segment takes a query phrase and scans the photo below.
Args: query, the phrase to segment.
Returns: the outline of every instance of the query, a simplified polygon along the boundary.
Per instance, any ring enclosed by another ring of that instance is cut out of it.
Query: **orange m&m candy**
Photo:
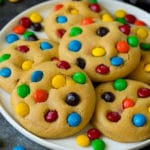
[[[129,46],[127,42],[125,41],[119,41],[116,46],[118,52],[123,53],[127,53],[129,49]]]

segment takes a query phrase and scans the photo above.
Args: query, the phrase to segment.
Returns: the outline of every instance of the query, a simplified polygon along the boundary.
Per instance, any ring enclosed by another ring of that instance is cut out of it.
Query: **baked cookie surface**
[[[121,142],[133,142],[142,141],[146,139],[150,138],[150,116],[149,118],[150,113],[149,108],[150,110],[150,86],[142,82],[131,80],[120,79],[122,78],[115,80],[114,82],[110,82],[101,84],[96,88],[96,92],[97,100],[95,112],[92,119],[92,124],[98,128],[105,136],[113,140]]]
[[[33,66],[42,62],[51,60],[54,57],[58,57],[58,44],[55,42],[45,39],[40,39],[42,40],[34,41],[26,41],[20,40],[11,44],[0,52],[0,87],[9,93],[11,92],[17,83],[20,79],[23,73],[31,69],[32,67]]]
[[[95,19],[106,21],[111,21],[113,20],[109,12],[98,3],[97,2],[93,2],[89,0],[67,0],[69,1],[64,1],[61,3],[55,5],[53,9],[46,18],[44,22],[44,28],[47,35],[49,39],[52,39],[58,42],[60,42],[61,39],[69,27],[70,27],[75,24],[81,23],[82,22],[84,24],[90,22],[94,22],[94,18]]]
[[[131,73],[129,76],[129,78],[136,80],[137,80],[150,84],[150,28],[143,26],[139,27],[134,27],[133,26],[132,31],[137,37],[138,35],[138,37],[140,41],[141,55],[141,59],[139,64],[136,69],[132,72]]]
[[[38,65],[27,73],[22,78],[13,91],[11,95],[11,103],[12,109],[16,118],[21,125],[32,133],[40,137],[47,138],[61,138],[65,137],[70,136],[81,130],[88,123],[91,118],[94,111],[96,99],[95,92],[92,84],[87,75],[78,67],[70,64],[65,61],[57,61],[53,62],[45,62]]]
[[[62,39],[60,43],[59,50],[59,57],[62,59],[69,59],[68,61],[72,63],[76,64],[81,68],[88,74],[92,81],[100,82],[111,81],[116,79],[120,77],[124,77],[136,68],[139,63],[141,55],[138,38],[134,35],[130,35],[130,29],[125,25],[120,24],[117,22],[99,22],[101,21],[88,25],[73,26],[68,30]]]

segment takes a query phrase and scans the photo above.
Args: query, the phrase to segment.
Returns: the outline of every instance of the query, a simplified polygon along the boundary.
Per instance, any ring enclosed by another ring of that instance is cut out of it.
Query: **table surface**
[[[21,134],[6,121],[4,117],[0,114],[0,140],[2,140],[4,144],[4,146],[2,147],[0,147],[0,150],[12,150],[12,148],[16,145],[21,145],[25,146],[26,150],[48,150],[48,149],[41,146],[36,143],[33,142]],[[0,15],[1,13],[0,20],[0,29],[6,25],[12,18],[26,9],[36,4],[45,1],[43,0],[21,0],[20,2],[13,4],[15,3],[11,3],[7,1],[9,0],[4,0],[4,4],[2,5],[0,5]],[[147,11],[149,11],[150,13],[150,7],[145,7]],[[143,149],[142,150],[150,149],[150,146]],[[140,7],[142,6],[143,8],[143,5],[139,5]]]

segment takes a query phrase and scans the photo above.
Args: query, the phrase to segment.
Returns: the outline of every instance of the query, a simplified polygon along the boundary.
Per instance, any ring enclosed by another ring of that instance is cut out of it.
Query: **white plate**
[[[72,137],[59,140],[48,140],[40,138],[32,134],[20,126],[17,122],[13,117],[9,102],[10,100],[10,96],[2,90],[0,88],[0,100],[1,104],[0,107],[0,111],[2,114],[12,126],[13,126],[21,133],[33,141],[44,146],[48,148],[51,148],[57,150],[92,150],[92,147],[90,146],[87,148],[83,148],[79,146],[75,143],[75,139],[76,135]],[[0,39],[0,49],[2,49],[7,46],[6,42],[5,41],[5,36],[9,33],[11,32],[13,26],[15,26],[18,22],[21,17],[29,15],[29,13],[34,12],[38,12],[44,17],[42,18],[46,17],[49,12],[54,4],[58,2],[63,2],[60,0],[54,0],[52,1],[44,2],[35,6],[30,8],[19,15],[17,16],[12,20],[1,30]],[[145,22],[149,25],[150,25],[150,14],[146,13],[146,12],[135,7],[124,3],[123,2],[108,0],[99,0],[99,2],[111,12],[113,13],[114,11],[118,9],[123,9],[128,11],[126,12],[133,14],[137,17]],[[147,140],[142,142],[125,144],[126,143],[120,143],[116,142],[104,137],[103,140],[105,141],[106,145],[106,150],[115,150],[119,149],[120,150],[135,149],[140,148],[146,145],[150,144],[150,140]],[[84,130],[77,134],[85,133],[85,135],[88,128],[89,130],[89,126],[88,125]],[[45,33],[41,33],[37,35],[39,36],[37,37],[46,37]]]

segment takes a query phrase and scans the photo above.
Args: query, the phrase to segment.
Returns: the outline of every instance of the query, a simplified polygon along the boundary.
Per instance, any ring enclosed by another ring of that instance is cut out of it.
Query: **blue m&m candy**
[[[40,48],[43,50],[51,49],[53,46],[48,42],[41,42],[40,44]]]
[[[15,34],[11,33],[7,35],[6,38],[6,42],[10,44],[20,39],[19,38],[16,34]]]
[[[56,18],[56,22],[60,24],[68,22],[67,21],[67,17],[63,16],[59,16]]]
[[[43,76],[43,72],[38,70],[36,71],[34,71],[31,76],[31,81],[33,82],[37,82],[41,80],[42,80]]]
[[[78,113],[74,112],[70,114],[69,114],[67,118],[67,122],[69,126],[74,127],[78,126],[79,125],[81,121],[81,117]]]
[[[7,78],[11,75],[11,71],[10,68],[5,67],[1,69],[0,72],[0,76],[5,77],[3,78]]]
[[[111,60],[110,60],[112,65],[115,66],[119,66],[123,64],[124,62],[124,61],[121,57],[115,56],[116,57],[112,57]]]
[[[16,146],[14,146],[12,150],[26,150],[24,146],[20,145]]]
[[[80,41],[76,40],[74,40],[70,41],[70,43],[68,45],[68,49],[73,52],[77,52],[81,49],[81,45]]]
[[[134,124],[136,127],[140,127],[144,126],[145,122],[146,124],[146,119],[144,115],[142,114],[135,114],[132,119],[133,126]]]

